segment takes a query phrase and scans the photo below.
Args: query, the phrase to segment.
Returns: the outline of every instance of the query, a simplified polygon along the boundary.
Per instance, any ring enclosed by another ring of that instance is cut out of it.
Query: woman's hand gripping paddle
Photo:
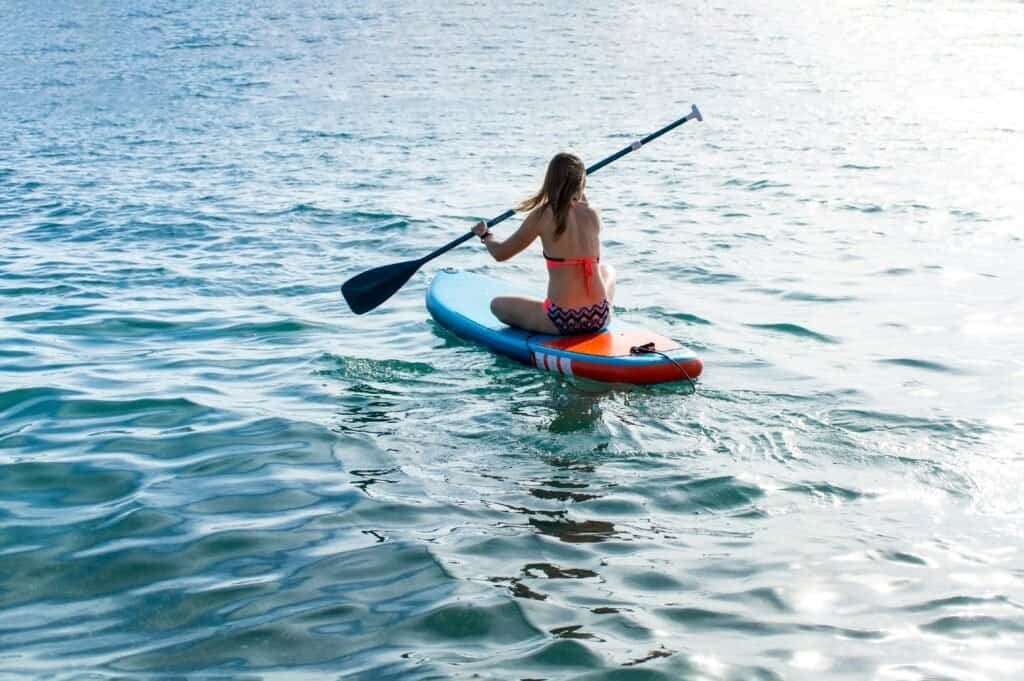
[[[422,258],[379,267],[364,272],[346,281],[340,289],[351,310],[358,315],[374,309],[387,300],[408,281],[411,276],[424,264],[463,243],[476,235],[470,231]],[[644,138],[633,143],[612,155],[587,168],[588,175],[594,172],[692,119],[703,120],[702,116],[696,105],[692,105],[690,113]],[[510,209],[486,222],[489,228],[516,214],[514,210]]]

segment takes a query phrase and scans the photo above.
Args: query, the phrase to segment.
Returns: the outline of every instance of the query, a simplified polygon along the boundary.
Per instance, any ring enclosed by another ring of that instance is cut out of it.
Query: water
[[[1024,340],[1021,233],[1024,84],[1019,74],[1024,15],[1014,2],[864,4],[836,7],[638,3],[472,3],[180,2],[159,4],[0,2],[0,664],[3,678],[730,679],[1018,679],[1024,671]],[[498,266],[472,242],[420,271],[385,307],[360,318],[348,313],[337,289],[346,278],[373,266],[420,256],[512,204],[538,184],[547,157],[566,147],[592,162],[686,113],[697,102],[706,116],[594,175],[587,191],[606,219],[605,255],[621,272],[616,314],[692,345],[707,366],[696,396],[685,385],[636,388],[567,383],[468,346],[432,323],[421,302],[432,271],[447,264],[542,285],[539,250]]]

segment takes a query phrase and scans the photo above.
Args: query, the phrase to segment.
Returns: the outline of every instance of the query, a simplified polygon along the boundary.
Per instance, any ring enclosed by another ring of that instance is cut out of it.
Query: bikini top
[[[600,258],[595,256],[589,256],[577,258],[561,258],[548,256],[545,252],[543,254],[548,269],[563,266],[572,266],[579,267],[584,283],[585,290],[588,295],[590,294],[590,283],[594,273],[594,266],[599,262]],[[574,199],[573,206],[577,203]]]
[[[591,256],[572,259],[551,257],[545,253],[544,256],[548,269],[563,266],[572,266],[579,267],[583,277],[585,290],[588,295],[590,294],[590,282],[594,274],[594,265],[599,263],[600,258]]]

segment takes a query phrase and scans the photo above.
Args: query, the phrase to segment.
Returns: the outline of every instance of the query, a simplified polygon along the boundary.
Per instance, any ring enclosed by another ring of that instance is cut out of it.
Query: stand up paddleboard
[[[493,351],[555,374],[584,377],[600,381],[642,384],[696,379],[702,371],[702,362],[693,352],[673,340],[644,329],[621,324],[614,318],[605,330],[594,333],[565,336],[538,334],[507,326],[498,320],[490,311],[491,300],[498,295],[522,295],[509,283],[483,275],[453,270],[443,270],[434,276],[426,296],[426,307],[438,323],[458,336],[484,346]]]

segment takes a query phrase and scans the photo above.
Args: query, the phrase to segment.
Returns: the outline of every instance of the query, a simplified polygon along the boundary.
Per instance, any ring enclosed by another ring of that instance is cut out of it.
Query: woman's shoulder
[[[590,203],[585,193],[576,201],[576,206],[588,212],[593,214],[598,215],[600,211],[595,205]]]
[[[545,202],[531,209],[528,215],[529,218],[536,221],[547,220],[553,221],[554,217],[553,207],[548,203]]]
[[[600,210],[595,206],[591,204],[584,198],[576,202],[575,211],[575,216],[578,222],[590,223],[596,226],[600,226]]]

